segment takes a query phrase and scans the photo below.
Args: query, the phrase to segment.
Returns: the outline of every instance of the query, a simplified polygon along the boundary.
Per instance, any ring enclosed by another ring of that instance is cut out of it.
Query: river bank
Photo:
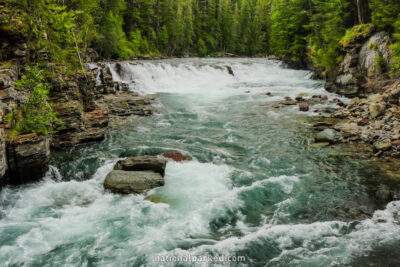
[[[344,44],[345,54],[343,59],[335,70],[326,73],[326,90],[353,98],[347,105],[343,105],[330,116],[341,120],[335,125],[331,125],[337,138],[331,138],[330,142],[343,142],[347,143],[358,142],[363,142],[370,145],[374,148],[373,156],[388,156],[396,158],[400,157],[399,151],[400,137],[400,109],[399,105],[400,89],[400,79],[392,76],[390,67],[393,59],[390,47],[390,33],[375,30],[377,28],[370,26],[368,30],[353,37],[348,43]]]

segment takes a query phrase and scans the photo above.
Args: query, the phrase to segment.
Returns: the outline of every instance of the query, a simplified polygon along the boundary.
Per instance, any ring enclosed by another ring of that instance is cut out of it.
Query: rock
[[[7,154],[9,178],[9,183],[14,184],[20,184],[35,181],[43,177],[47,169],[50,158],[50,138],[47,136],[39,136],[36,134],[32,133],[30,134],[21,135],[13,138],[7,142]]]
[[[328,96],[322,96],[321,99],[321,101],[327,101],[328,100]]]
[[[299,106],[299,110],[303,112],[309,111],[309,107],[308,103],[300,103]]]
[[[363,119],[361,120],[356,124],[359,126],[366,126],[369,122],[369,120],[367,119]]]
[[[304,101],[304,97],[306,97],[309,95],[306,93],[299,93],[295,98],[296,101]]]
[[[179,152],[167,152],[162,154],[163,157],[171,159],[177,162],[186,161],[190,160],[190,158],[184,155]]]
[[[328,142],[320,142],[312,144],[312,146],[317,148],[329,146],[331,144]]]
[[[346,53],[342,61],[334,71],[330,71],[327,77],[327,81],[324,87],[329,91],[345,95],[351,97],[360,96],[364,96],[379,90],[387,78],[382,74],[386,73],[391,62],[390,39],[390,34],[385,32],[374,33],[375,31],[372,25],[370,29],[366,29],[362,38],[355,38],[351,43],[347,45],[345,51]]]
[[[259,94],[262,95],[271,96],[272,95],[271,92],[267,92]]]
[[[296,96],[296,100],[297,98],[301,98],[301,99],[308,96],[308,94],[306,93],[300,93]]]
[[[146,155],[148,156],[140,156],[128,158],[127,159],[118,161],[116,165],[114,166],[114,170],[135,171],[153,171],[158,173],[164,177],[166,165],[166,160],[154,156],[150,156]]]
[[[128,92],[130,91],[129,86],[129,84],[122,82],[116,82],[115,81],[114,86],[117,91]]]
[[[339,141],[340,140],[340,136],[338,132],[333,129],[324,129],[324,130],[318,133],[315,137],[315,142],[324,142],[335,143]]]
[[[358,97],[354,97],[356,98],[351,99],[349,103],[347,105],[347,109],[351,109],[355,108],[359,105],[360,99]]]
[[[295,105],[298,103],[290,97],[286,96],[283,101],[280,101],[279,104],[286,105]]]
[[[396,139],[398,140],[393,140],[392,143],[393,146],[396,147],[400,147],[400,140]]]
[[[134,171],[112,170],[106,177],[104,183],[104,188],[114,193],[128,194],[135,193],[139,194],[144,193],[156,187],[163,186],[165,182],[163,177],[159,173],[151,171]]]
[[[313,124],[313,127],[318,130],[320,129],[323,130],[325,129],[333,126],[333,123],[327,122],[320,122]]]
[[[392,143],[390,139],[382,139],[384,140],[379,140],[374,143],[374,149],[377,151],[386,151],[390,150],[390,149],[392,145]]]
[[[6,172],[8,169],[7,157],[6,144],[4,136],[4,129],[2,128],[0,128],[0,187],[1,189],[1,185],[5,183],[5,181],[2,181],[2,177],[6,174]]]
[[[367,77],[372,78],[377,76],[386,71],[386,67],[390,65],[391,52],[389,47],[390,41],[390,37],[388,33],[383,32],[379,32],[370,37],[368,41],[364,43],[360,50],[359,55],[359,60],[358,69],[363,71]],[[381,61],[380,64],[377,64],[379,57]]]
[[[374,119],[384,114],[385,110],[385,105],[381,103],[371,103],[369,106],[370,117],[373,119]]]
[[[110,115],[125,116],[135,115],[142,116],[147,116],[152,115],[154,111],[151,105],[153,101],[152,97],[144,96],[136,96],[132,94],[128,93],[121,93],[118,95],[110,94],[103,97],[104,108],[108,108]]]
[[[312,105],[315,104],[319,104],[321,102],[321,98],[315,97],[311,97],[313,98],[309,98],[307,101],[308,103]]]
[[[336,98],[335,97],[332,101],[338,105],[339,106],[344,106],[344,104],[340,99]]]
[[[250,91],[246,90],[248,91],[243,92],[246,93],[250,93]]]
[[[342,134],[342,135],[344,138],[348,138],[352,137],[359,136],[361,132],[361,130],[359,126],[354,124],[346,124],[340,129]]]
[[[287,105],[285,106],[291,105],[295,105],[298,103],[294,100],[286,101],[285,99],[285,101],[282,101],[278,104]]]
[[[232,66],[226,66],[226,68],[229,74],[233,76],[235,76],[233,71],[231,67]]]
[[[383,96],[380,94],[372,94],[368,96],[368,102],[371,102],[378,103],[383,101]]]

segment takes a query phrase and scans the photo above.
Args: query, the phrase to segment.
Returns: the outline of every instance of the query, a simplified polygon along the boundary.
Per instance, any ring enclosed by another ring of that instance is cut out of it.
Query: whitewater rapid
[[[382,207],[374,203],[363,182],[367,168],[362,163],[334,156],[335,148],[315,148],[308,145],[312,134],[304,122],[318,112],[300,113],[297,107],[288,107],[282,110],[266,109],[266,104],[289,96],[293,98],[301,92],[310,95],[326,95],[331,99],[336,96],[323,90],[323,81],[310,80],[308,71],[291,70],[282,67],[280,62],[263,59],[173,59],[156,61],[122,62],[119,72],[116,63],[108,63],[115,81],[128,83],[131,90],[144,94],[153,94],[157,100],[157,114],[149,118],[130,118],[114,127],[103,142],[54,153],[49,171],[41,182],[17,187],[7,187],[0,194],[0,262],[2,266],[160,266],[154,259],[158,257],[221,256],[245,256],[247,261],[239,265],[252,266],[336,266],[363,264],[371,251],[396,249],[400,242],[400,201],[394,201]],[[117,195],[103,190],[103,181],[118,160],[132,155],[159,154],[169,151],[179,151],[191,157],[189,162],[169,162],[166,169],[165,186],[153,190],[143,195]],[[220,266],[237,265],[233,262],[211,262],[184,263],[180,265]],[[227,66],[231,67],[234,76],[229,73]],[[170,262],[162,265],[176,266]]]

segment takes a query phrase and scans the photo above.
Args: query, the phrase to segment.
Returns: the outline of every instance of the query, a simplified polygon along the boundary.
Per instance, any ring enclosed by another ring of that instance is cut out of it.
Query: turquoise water
[[[313,134],[309,121],[316,113],[298,113],[296,106],[278,110],[270,108],[270,103],[285,96],[295,97],[300,92],[333,96],[322,90],[323,82],[309,80],[307,72],[284,69],[276,62],[259,59],[183,59],[154,62],[142,62],[138,65],[123,64],[123,73],[114,73],[114,80],[135,81],[131,86],[136,91],[155,94],[157,114],[147,118],[129,118],[114,124],[104,141],[54,153],[49,171],[42,182],[16,187],[8,187],[0,193],[0,262],[2,266],[152,266],[229,265],[270,266],[382,266],[399,264],[400,232],[399,218],[400,202],[394,201],[388,204],[378,201],[370,187],[371,179],[383,179],[383,175],[367,161],[342,156],[343,147],[318,148],[311,145]],[[117,160],[129,156],[150,154],[156,155],[169,151],[179,151],[191,157],[192,161],[167,164],[165,186],[151,191],[144,195],[117,195],[104,191],[102,182]],[[245,256],[246,262],[199,262],[161,263],[153,260],[174,257],[232,256]],[[228,75],[225,65],[231,66],[236,76]],[[272,97],[260,95],[264,92],[272,92]]]

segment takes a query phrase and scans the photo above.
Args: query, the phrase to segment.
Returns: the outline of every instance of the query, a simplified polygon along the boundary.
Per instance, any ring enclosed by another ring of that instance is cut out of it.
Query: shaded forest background
[[[315,64],[332,70],[342,58],[344,38],[351,38],[355,31],[361,32],[374,24],[378,29],[388,31],[393,34],[393,49],[395,56],[395,69],[399,70],[400,44],[400,1],[396,0],[5,0],[2,6],[1,31],[17,32],[27,38],[29,49],[37,54],[28,56],[40,60],[40,51],[47,56],[46,60],[58,62],[65,61],[75,64],[79,61],[79,53],[85,53],[88,48],[93,48],[105,59],[128,59],[139,55],[156,56],[215,56],[226,54],[246,55],[248,56],[273,54],[287,60],[304,62],[307,57],[311,57]],[[355,29],[351,30],[354,25],[365,25]]]

